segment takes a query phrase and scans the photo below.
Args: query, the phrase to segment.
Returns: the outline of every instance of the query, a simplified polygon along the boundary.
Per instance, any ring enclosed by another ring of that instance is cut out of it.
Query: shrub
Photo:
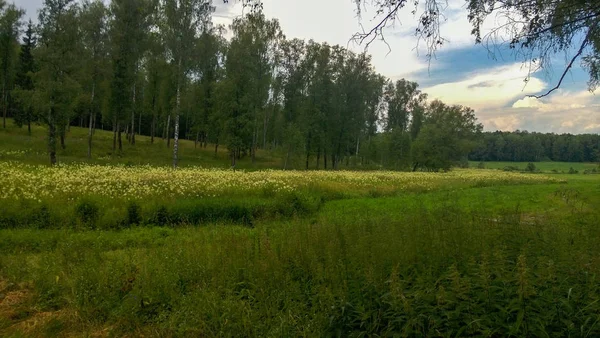
[[[135,225],[137,225],[141,223],[141,208],[136,202],[132,201],[128,203],[127,210],[127,220],[126,222],[128,226]]]
[[[572,167],[571,166],[568,173],[571,174],[577,174],[578,172],[579,171],[575,169]]]
[[[156,209],[152,214],[149,219],[149,223],[161,226],[166,226],[169,222],[169,212],[167,208],[163,205],[159,205]]]
[[[100,208],[94,201],[85,199],[80,201],[77,204],[75,208],[75,212],[77,219],[81,224],[89,227],[94,228],[97,221],[100,215]]]
[[[530,162],[526,165],[525,171],[530,172],[536,172],[538,171],[534,163]]]
[[[461,159],[458,164],[459,167],[465,169],[469,168],[470,165],[468,160],[466,159]]]
[[[480,163],[479,161],[477,168],[480,169],[485,169],[486,167],[484,162],[482,160]]]

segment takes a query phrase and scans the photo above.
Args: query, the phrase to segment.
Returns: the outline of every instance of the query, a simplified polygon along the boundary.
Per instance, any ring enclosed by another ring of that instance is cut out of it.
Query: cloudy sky
[[[414,34],[416,19],[410,12],[412,8],[406,8],[395,27],[387,29],[385,37],[389,45],[376,41],[367,50],[373,57],[373,63],[377,71],[393,79],[405,78],[419,83],[422,90],[432,98],[438,98],[449,104],[461,104],[475,108],[477,116],[487,130],[522,130],[563,133],[600,133],[600,91],[595,95],[587,91],[587,74],[578,66],[566,77],[560,90],[541,100],[527,98],[528,94],[542,94],[556,84],[566,64],[564,55],[557,55],[550,70],[535,73],[526,86],[523,81],[528,71],[519,60],[503,47],[492,58],[483,46],[474,44],[474,40],[470,33],[471,27],[466,18],[465,0],[449,0],[445,21],[442,27],[442,35],[449,41],[437,54],[437,58],[428,63],[423,50],[417,48],[417,39]],[[361,30],[360,23],[366,28],[375,24],[371,19],[375,11],[371,8],[364,8],[361,21],[357,18],[355,0],[263,0],[265,16],[279,19],[282,30],[288,38],[312,39],[316,41],[342,45],[359,52],[365,48],[349,42],[353,33]],[[241,6],[234,0],[225,5],[222,0],[214,0],[217,10],[213,18],[214,23],[227,24],[235,17],[243,14]],[[26,9],[29,16],[35,18],[43,0],[16,0],[17,5]],[[489,22],[490,27],[495,23]]]

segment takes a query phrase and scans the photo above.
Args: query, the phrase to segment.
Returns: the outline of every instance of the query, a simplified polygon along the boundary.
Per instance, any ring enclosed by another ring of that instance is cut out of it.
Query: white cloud
[[[534,108],[542,112],[556,112],[580,109],[593,105],[594,95],[586,91],[582,91],[573,93],[568,91],[561,90],[545,99],[539,99],[532,97],[525,97],[513,103],[512,108]]]
[[[318,42],[326,42],[332,45],[338,44],[356,52],[363,52],[366,48],[350,41],[354,33],[362,30],[361,21],[366,31],[376,23],[370,20],[374,13],[373,8],[367,7],[363,13],[360,22],[356,15],[356,4],[348,0],[333,0],[329,1],[313,0],[306,0],[291,6],[290,1],[272,0],[264,0],[264,12],[267,17],[278,19],[284,33],[289,38],[313,39]],[[426,68],[428,63],[423,56],[419,57],[414,49],[418,43],[412,33],[394,34],[394,29],[388,29],[385,36],[386,42],[376,40],[369,46],[368,53],[372,55],[372,60],[376,70],[389,77],[402,77]],[[401,29],[405,26],[396,26]]]
[[[572,92],[564,90],[558,90],[550,96],[540,99],[526,97],[515,101],[510,108],[484,110],[478,115],[487,130],[505,130],[509,131],[518,129],[534,131],[564,133],[600,133],[600,114],[598,114],[598,104],[600,97],[593,95],[586,91]]]
[[[475,109],[488,108],[497,108],[502,107],[508,104],[517,97],[539,92],[545,88],[546,84],[542,81],[532,76],[526,87],[523,81],[527,74],[527,70],[522,68],[520,64],[509,65],[496,67],[484,72],[478,72],[470,74],[466,79],[455,82],[445,83],[436,85],[423,89],[432,98],[440,99],[445,102],[451,104],[459,104],[469,106]]]

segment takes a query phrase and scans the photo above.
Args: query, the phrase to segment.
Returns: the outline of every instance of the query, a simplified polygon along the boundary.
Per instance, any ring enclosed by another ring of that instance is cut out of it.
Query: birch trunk
[[[133,90],[132,103],[133,103],[132,107],[131,124],[130,139],[130,143],[134,145],[135,143],[135,118],[136,98],[136,85],[134,82],[133,86]]]
[[[174,126],[174,135],[173,158],[173,168],[177,168],[178,162],[178,152],[179,130],[179,115],[181,96],[181,57],[178,61],[178,67],[176,97],[175,117]]]
[[[53,113],[54,108],[50,108],[48,116],[48,151],[51,165],[55,165],[57,163],[56,154],[56,125],[54,119],[54,111]]]
[[[89,121],[88,142],[88,147],[87,158],[91,160],[92,144],[93,127],[94,115],[93,106],[95,94],[95,82],[92,87],[91,100],[90,112]]]

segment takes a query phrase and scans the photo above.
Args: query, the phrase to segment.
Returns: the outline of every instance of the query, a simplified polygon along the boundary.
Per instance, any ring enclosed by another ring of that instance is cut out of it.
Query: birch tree
[[[84,1],[83,8],[80,18],[85,61],[83,66],[84,80],[87,84],[87,90],[86,92],[89,96],[88,146],[87,157],[91,159],[92,151],[92,146],[93,126],[97,110],[99,106],[96,99],[99,83],[106,65],[107,53],[106,49],[107,39],[107,10],[102,1],[96,0],[94,2]]]
[[[57,133],[69,122],[69,116],[76,101],[79,85],[74,76],[77,69],[78,52],[73,42],[79,39],[77,25],[77,7],[73,0],[45,0],[39,15],[39,45],[36,53],[39,64],[39,69],[34,76],[34,93],[33,98],[35,102],[43,122],[48,126],[48,154],[52,165],[57,163],[56,153]]]
[[[174,131],[173,154],[173,167],[176,168],[178,164],[180,116],[182,88],[185,83],[185,79],[192,66],[192,52],[194,49],[194,45],[201,31],[206,29],[210,22],[210,15],[214,9],[211,4],[211,0],[164,0],[162,5],[164,16],[164,30],[166,38],[166,43],[176,74],[176,100],[174,110]]]

